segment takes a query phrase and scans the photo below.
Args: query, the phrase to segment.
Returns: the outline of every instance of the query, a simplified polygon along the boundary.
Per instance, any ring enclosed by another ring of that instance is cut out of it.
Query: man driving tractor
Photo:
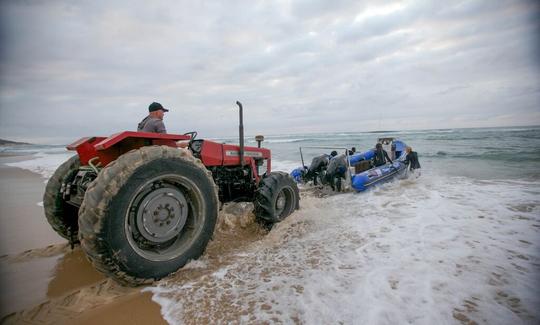
[[[140,132],[167,133],[165,126],[163,122],[164,113],[170,111],[165,108],[159,103],[153,102],[148,106],[149,114],[138,124],[137,131]]]

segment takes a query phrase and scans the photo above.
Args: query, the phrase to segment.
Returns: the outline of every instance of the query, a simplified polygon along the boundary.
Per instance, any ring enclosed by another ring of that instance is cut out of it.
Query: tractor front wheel
[[[299,208],[299,190],[294,180],[289,174],[282,172],[273,172],[262,179],[257,190],[254,204],[256,217],[261,220],[273,224],[283,220]]]
[[[103,169],[86,193],[79,215],[79,222],[81,246],[96,268],[123,284],[134,286],[162,278],[177,270],[193,259],[197,259],[203,252],[213,233],[218,213],[218,201],[217,190],[210,173],[199,160],[194,158],[188,150],[163,146],[150,146],[135,150],[125,154]]]

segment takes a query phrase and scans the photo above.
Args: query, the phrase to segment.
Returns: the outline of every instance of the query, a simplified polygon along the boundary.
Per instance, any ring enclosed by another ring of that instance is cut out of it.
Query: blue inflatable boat
[[[391,180],[397,176],[404,176],[408,167],[400,161],[393,161],[393,163],[369,169],[369,170],[353,175],[351,180],[351,184],[353,188],[357,191],[363,191],[376,184],[382,183]]]
[[[377,167],[373,167],[371,162],[375,155],[375,149],[371,149],[364,152],[348,155],[348,150],[344,148],[346,158],[348,162],[350,181],[351,188],[359,192],[364,191],[372,186],[386,182],[398,177],[405,177],[408,167],[402,162],[405,158],[405,150],[406,146],[404,142],[393,138],[379,138],[378,141],[389,154],[393,162]],[[317,177],[324,179],[320,174],[324,176],[325,168],[320,169],[315,176],[309,172],[312,168],[304,165],[295,169],[291,172],[291,176],[299,183],[306,183],[312,180],[315,185],[317,184],[317,178],[313,179],[313,177]],[[334,157],[328,156],[328,160],[330,164]],[[302,155],[302,148],[299,149],[302,157],[302,163],[304,159]],[[310,147],[313,148],[324,148],[322,147]]]

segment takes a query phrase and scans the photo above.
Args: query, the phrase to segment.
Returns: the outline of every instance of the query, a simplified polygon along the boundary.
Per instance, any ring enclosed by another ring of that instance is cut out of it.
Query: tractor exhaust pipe
[[[236,101],[236,103],[239,107],[239,145],[240,147],[239,152],[240,160],[240,164],[243,168],[244,164],[244,139],[243,118],[243,108],[242,104],[238,101]]]

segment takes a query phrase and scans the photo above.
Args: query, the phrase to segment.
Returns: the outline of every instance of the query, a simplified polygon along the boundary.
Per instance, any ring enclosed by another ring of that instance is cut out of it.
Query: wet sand
[[[4,163],[11,162],[23,159],[25,157],[0,157],[0,164],[0,256],[4,255],[18,253],[30,249],[42,247],[52,244],[62,243],[65,241],[53,231],[48,224],[43,213],[43,208],[37,204],[42,201],[43,194],[45,187],[45,179],[40,176],[29,171],[4,165]]]
[[[26,159],[28,157],[0,156],[0,288],[0,323],[13,324],[141,324],[166,324],[160,313],[160,306],[152,301],[150,293],[141,293],[141,288],[129,288],[123,287],[106,278],[95,270],[78,247],[72,250],[64,239],[57,235],[49,226],[44,215],[42,207],[37,204],[41,201],[46,182],[41,176],[25,170],[4,165],[6,163]]]

